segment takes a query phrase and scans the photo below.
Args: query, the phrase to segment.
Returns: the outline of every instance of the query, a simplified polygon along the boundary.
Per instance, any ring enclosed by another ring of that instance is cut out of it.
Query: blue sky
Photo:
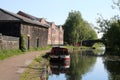
[[[42,18],[42,17],[47,19],[46,20],[51,22],[55,22],[56,25],[60,25],[64,24],[66,19],[67,19],[68,15],[68,13],[72,10],[80,11],[82,15],[83,19],[84,19],[90,23],[96,26],[97,26],[96,21],[99,16],[100,15],[96,15],[99,14],[97,13],[102,14],[103,17],[107,19],[108,18],[110,18],[115,15],[119,13],[117,10],[113,10],[111,7],[112,3],[113,4],[112,0],[1,0],[0,3],[0,8],[10,11],[14,13],[16,13],[21,10],[22,11],[37,17]],[[102,34],[98,34],[98,37],[101,38]]]
[[[42,17],[47,18],[45,19],[51,22],[54,22],[59,25],[64,24],[66,19],[67,19],[68,13],[72,10],[80,11],[82,15],[83,18],[90,23],[94,24],[95,26],[96,24],[96,20],[99,16],[96,14],[98,13],[102,14],[104,18],[109,18],[116,14],[117,12],[117,11],[112,9],[111,7],[112,3],[112,0],[1,0],[0,3],[0,8],[2,8],[12,12],[16,13],[20,10],[35,16],[38,17]]]

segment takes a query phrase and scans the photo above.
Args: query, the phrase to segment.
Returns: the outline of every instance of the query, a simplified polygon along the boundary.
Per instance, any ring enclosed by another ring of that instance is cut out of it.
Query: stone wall
[[[19,49],[19,38],[17,37],[7,36],[3,36],[5,35],[0,34],[0,50],[9,49]]]
[[[43,47],[47,46],[48,34],[48,28],[45,28],[41,26],[42,27],[39,26],[26,24],[22,24],[21,27],[21,35],[24,35],[26,40],[26,47],[27,49],[32,48],[39,47]]]

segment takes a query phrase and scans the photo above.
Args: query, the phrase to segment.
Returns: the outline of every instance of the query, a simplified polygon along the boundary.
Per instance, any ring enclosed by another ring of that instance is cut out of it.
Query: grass
[[[18,49],[14,50],[1,50],[0,53],[0,60],[2,60],[9,57],[16,55],[17,55],[25,53]]]
[[[11,50],[0,50],[0,60],[7,59],[5,58],[11,57],[15,55],[23,54],[30,51],[32,52],[33,51],[39,51],[44,50],[48,50],[52,47],[51,46],[47,46],[47,47],[33,48],[25,52],[23,52],[19,49]]]
[[[40,77],[42,65],[35,61],[33,61],[27,68],[22,75],[21,74],[20,80],[40,80]]]
[[[43,50],[47,50],[51,49],[51,46],[46,46],[48,47],[40,47],[36,48],[32,48],[28,51],[38,51]]]
[[[20,80],[41,80],[40,77],[42,74],[43,68],[45,63],[46,65],[44,66],[48,66],[48,62],[43,59],[41,54],[40,56],[34,59],[34,60],[27,68],[22,74],[20,78]],[[47,74],[46,77],[47,79]]]
[[[64,46],[69,49],[80,50],[86,50],[91,49],[91,47],[81,46]]]
[[[74,46],[64,46],[69,49],[74,48]]]

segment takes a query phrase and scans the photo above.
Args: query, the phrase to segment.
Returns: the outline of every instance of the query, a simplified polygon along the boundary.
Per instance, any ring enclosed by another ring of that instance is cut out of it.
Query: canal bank
[[[56,70],[58,71],[61,70],[61,73],[63,71],[64,73],[64,70],[67,71],[65,70],[69,71],[70,64],[71,63],[67,64],[64,64],[61,62],[62,63],[58,62],[52,62],[52,63],[48,60],[45,59],[41,56],[38,57],[40,58],[36,58],[33,62],[33,63],[28,66],[25,71],[22,75],[20,79],[21,80],[41,80],[41,77],[45,76],[45,79],[43,80],[50,80],[47,78],[51,77],[49,76],[55,72],[50,72],[53,70],[57,71]],[[73,55],[75,52],[81,51],[79,50],[78,49],[74,47],[76,49],[73,49],[73,47],[69,47],[70,51],[73,50],[74,50],[73,53],[74,51]],[[60,67],[63,69],[58,69],[58,70],[51,67]],[[69,66],[68,68],[65,68],[66,65]],[[45,75],[42,74],[45,73]],[[57,64],[58,63],[60,64]]]
[[[45,59],[42,57],[46,54],[44,54],[45,53],[47,52],[43,52],[43,53],[42,55],[38,55],[40,56],[36,58],[31,62],[31,64],[27,66],[25,70],[20,77],[20,79],[18,80],[48,80],[46,78],[49,76],[47,74],[49,62]]]
[[[114,59],[111,55],[111,57],[105,56],[104,57],[100,56],[90,56],[85,54],[92,54],[95,52],[93,51],[87,50],[81,51],[75,50],[71,50],[70,53],[70,62],[69,66],[68,64],[66,65],[70,67],[66,67],[65,68],[66,64],[64,64],[56,62],[52,62],[52,63],[48,61],[44,62],[45,61],[44,58],[42,62],[41,58],[34,62],[28,66],[28,67],[21,77],[23,77],[19,80],[41,80],[41,75],[45,77],[46,78],[42,80],[62,80],[60,79],[65,80],[90,80],[88,79],[97,80],[95,79],[100,80],[110,80],[111,77],[111,80],[115,80],[112,78],[117,78],[115,79],[119,80],[120,76],[119,78],[120,69],[119,71],[120,62],[118,57],[116,58],[115,56]],[[98,51],[97,53],[100,54],[102,53]],[[44,65],[46,66],[43,66]]]
[[[84,54],[91,54],[94,52],[89,50],[87,51],[71,51],[71,59],[70,63],[69,68],[65,68],[63,69],[59,64],[55,66],[59,66],[57,67],[53,67],[51,64],[50,66],[52,70],[52,74],[50,76],[49,74],[48,80],[119,80],[120,78],[120,73],[119,75],[120,71],[119,67],[120,65],[120,61],[118,57],[114,57],[112,56],[108,57],[108,56],[103,57],[99,57],[86,55],[81,55]],[[100,52],[97,53],[99,54],[102,52],[98,53]]]
[[[37,57],[49,51],[47,50],[43,51],[38,51],[32,52],[28,52],[25,54],[23,54],[15,56],[5,59],[1,61],[0,62],[0,80],[19,80],[21,75],[24,71],[25,69],[26,71],[27,66]]]

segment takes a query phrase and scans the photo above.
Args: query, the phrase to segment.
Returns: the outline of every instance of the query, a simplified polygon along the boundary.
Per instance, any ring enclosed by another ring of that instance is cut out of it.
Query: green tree
[[[82,23],[83,20],[79,11],[71,11],[69,14],[67,19],[63,27],[64,29],[64,35],[65,33],[64,37],[65,41],[70,44],[77,42],[78,42],[79,37],[79,33],[77,32],[79,32],[79,28]]]
[[[103,38],[105,41],[108,47],[109,47],[113,50],[116,51],[120,51],[120,40],[119,42],[120,38],[120,35],[117,34],[120,34],[120,23],[117,21],[114,22],[111,22],[110,25],[110,27],[106,33],[107,34],[104,34]]]
[[[120,34],[120,20],[118,18],[114,17],[114,18],[109,19],[111,20],[107,20],[102,18],[100,19],[99,17],[98,24],[99,24],[99,28],[96,29],[99,29],[99,32],[103,32],[103,37],[102,38],[106,47],[108,48],[112,48],[111,49],[116,51],[120,51],[120,44],[119,39],[120,41],[120,35],[117,34]]]
[[[90,39],[96,39],[97,38],[97,34],[96,33],[88,22],[84,20],[83,19],[80,12],[78,11],[72,11],[70,12],[69,13],[68,18],[66,20],[65,24],[63,25],[64,31],[64,41],[68,43],[68,44],[72,44],[80,42],[83,40]]]
[[[112,51],[116,51],[117,52],[118,51],[119,53],[120,49],[120,44],[119,39],[120,41],[120,34],[119,36],[120,32],[120,19],[119,15],[115,15],[113,18],[109,19],[104,19],[102,16],[98,18],[100,19],[97,20],[98,25],[99,23],[99,28],[96,28],[100,31],[98,32],[103,32],[103,37],[102,38],[107,49],[108,48],[112,50]],[[120,0],[116,1],[118,2],[114,2],[114,7],[118,7],[116,8],[120,9]],[[120,55],[120,54],[117,53],[117,55]]]

